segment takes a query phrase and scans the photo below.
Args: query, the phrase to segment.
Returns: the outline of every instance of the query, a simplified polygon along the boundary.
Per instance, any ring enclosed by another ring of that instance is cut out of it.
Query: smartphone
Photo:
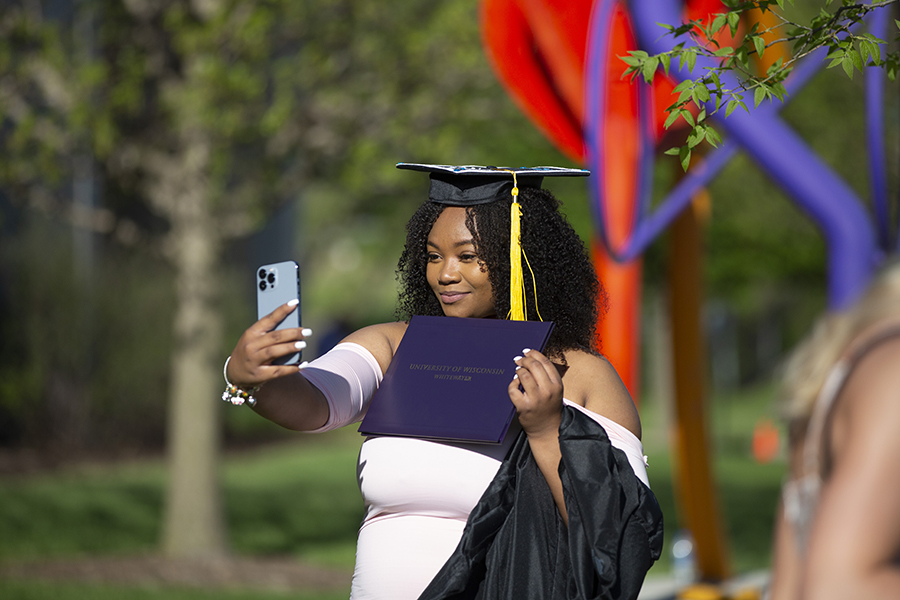
[[[256,269],[257,308],[258,320],[268,315],[280,306],[294,299],[300,299],[300,290],[299,267],[295,260],[263,265]],[[275,328],[277,330],[300,327],[300,305],[298,304],[294,311],[288,314]],[[299,352],[274,359],[271,364],[283,365],[299,364],[303,352]]]

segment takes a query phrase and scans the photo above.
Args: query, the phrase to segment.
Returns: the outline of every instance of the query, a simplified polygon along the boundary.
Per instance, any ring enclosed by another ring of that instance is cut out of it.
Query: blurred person
[[[286,428],[312,432],[332,430],[361,420],[414,315],[494,319],[507,317],[511,310],[510,281],[511,208],[521,205],[521,246],[529,264],[527,318],[552,320],[556,325],[543,353],[532,349],[510,359],[519,368],[507,391],[516,410],[518,435],[508,434],[501,445],[458,443],[404,437],[370,436],[361,445],[357,474],[366,512],[359,533],[351,599],[403,600],[425,598],[564,598],[636,598],[648,567],[658,558],[662,542],[662,515],[647,482],[638,413],[615,369],[596,349],[595,330],[602,293],[585,246],[559,210],[559,203],[540,183],[553,167],[512,172],[491,168],[402,164],[397,166],[431,173],[430,197],[411,218],[398,268],[400,321],[366,327],[348,335],[329,353],[301,367],[271,365],[273,359],[296,351],[311,332],[305,329],[271,331],[294,307],[285,305],[245,330],[225,366],[232,397],[255,397],[254,411]]]
[[[900,414],[900,262],[893,261],[877,275],[864,295],[850,309],[823,316],[807,339],[795,350],[787,364],[784,381],[784,408],[789,421],[790,443],[790,478],[785,484],[775,532],[772,582],[770,588],[771,600],[804,599],[827,600],[900,598]]]

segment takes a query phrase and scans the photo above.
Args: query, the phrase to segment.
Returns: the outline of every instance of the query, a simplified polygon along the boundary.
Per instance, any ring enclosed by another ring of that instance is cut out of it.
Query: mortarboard
[[[429,172],[431,181],[429,201],[450,206],[468,207],[511,198],[510,265],[510,311],[508,316],[509,320],[526,320],[525,293],[522,259],[529,263],[521,248],[520,229],[521,207],[517,199],[519,187],[540,188],[544,177],[589,176],[589,170],[544,166],[515,168],[486,166],[458,166],[411,163],[397,163],[397,168]]]
[[[429,198],[432,202],[453,206],[471,206],[511,197],[514,187],[525,187],[540,188],[544,177],[587,176],[591,174],[589,170],[546,166],[536,167],[521,167],[515,168],[486,166],[460,166],[408,163],[398,163],[396,168],[421,171],[430,173],[431,183]]]

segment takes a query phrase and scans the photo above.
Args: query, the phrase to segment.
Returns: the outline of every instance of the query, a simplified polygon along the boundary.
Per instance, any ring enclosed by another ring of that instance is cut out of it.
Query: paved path
[[[675,600],[678,592],[683,586],[675,581],[671,576],[657,576],[646,579],[639,596],[639,600]],[[740,590],[751,588],[763,591],[767,585],[769,578],[769,570],[760,570],[738,576],[722,584],[721,589],[726,593],[733,593]]]

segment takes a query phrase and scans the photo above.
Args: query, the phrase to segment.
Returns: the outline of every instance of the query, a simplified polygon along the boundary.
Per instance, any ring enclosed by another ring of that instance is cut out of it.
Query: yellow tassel
[[[513,203],[511,205],[510,258],[510,311],[507,319],[522,321],[526,320],[525,289],[522,264],[522,253],[520,233],[520,227],[521,207],[517,201],[518,189],[516,185],[514,173]]]
[[[533,284],[535,305],[535,311],[539,320],[544,321],[540,313],[537,300],[536,281],[534,274],[529,262],[526,254],[523,248],[522,252],[525,262],[529,269],[531,276]],[[523,298],[524,296],[524,288],[523,290]]]
[[[509,170],[513,177],[512,200],[510,218],[511,222],[510,239],[510,310],[507,316],[507,320],[516,320],[523,321],[527,320],[526,293],[522,263],[523,256],[528,265],[534,288],[535,309],[539,319],[543,321],[537,306],[537,298],[536,281],[533,271],[521,245],[521,219],[522,211],[518,199],[519,190],[517,184],[516,172]]]

